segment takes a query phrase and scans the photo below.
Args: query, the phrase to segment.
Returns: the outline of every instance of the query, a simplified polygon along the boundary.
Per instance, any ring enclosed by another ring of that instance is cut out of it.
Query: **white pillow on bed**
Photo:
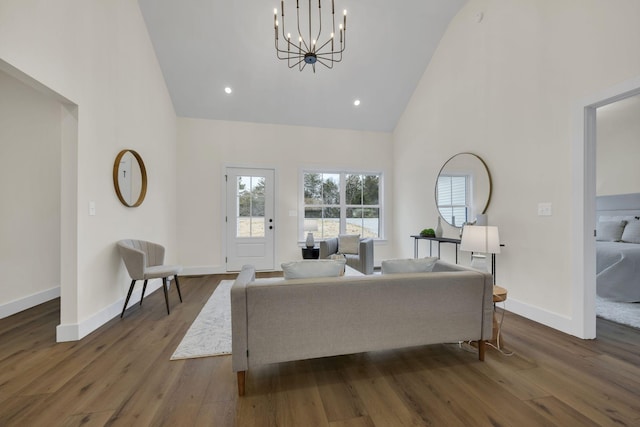
[[[596,241],[612,241],[616,242],[620,241],[623,235],[627,221],[625,220],[619,220],[615,221],[598,221],[596,228]],[[633,220],[635,221],[640,223],[640,221]]]
[[[640,243],[640,220],[634,220],[628,222],[624,228],[624,232],[623,232],[620,240],[623,242],[632,243]]]

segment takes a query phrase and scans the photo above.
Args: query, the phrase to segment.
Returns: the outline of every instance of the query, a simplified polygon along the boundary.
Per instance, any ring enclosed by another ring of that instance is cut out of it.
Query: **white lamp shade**
[[[460,250],[470,252],[489,253],[496,254],[500,253],[500,243],[498,229],[496,226],[472,226],[466,225],[464,228],[461,243]]]
[[[308,232],[311,231],[318,231],[318,219],[305,219],[304,222],[304,231]]]

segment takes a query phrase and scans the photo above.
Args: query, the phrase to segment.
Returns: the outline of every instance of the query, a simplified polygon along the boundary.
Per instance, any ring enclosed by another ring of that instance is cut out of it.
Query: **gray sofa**
[[[374,268],[374,240],[371,238],[362,238],[360,241],[358,254],[344,254],[348,265],[366,275],[373,274]],[[328,258],[332,255],[341,252],[338,244],[339,240],[336,236],[336,238],[329,238],[320,242],[319,247],[319,258],[322,259]]]
[[[480,360],[484,360],[484,340],[492,338],[492,275],[438,261],[433,272],[362,276],[350,276],[288,280],[280,279],[255,279],[255,270],[251,265],[243,267],[231,289],[232,341],[232,369],[237,373],[239,394],[244,396],[246,371],[252,367],[264,364],[431,344],[477,340]]]

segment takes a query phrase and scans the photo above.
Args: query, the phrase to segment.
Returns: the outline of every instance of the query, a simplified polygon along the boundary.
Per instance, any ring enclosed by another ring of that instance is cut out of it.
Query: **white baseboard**
[[[98,312],[78,323],[70,324],[61,324],[56,327],[56,342],[78,341],[99,328],[114,318],[120,316],[126,296],[114,302]],[[138,281],[129,301],[128,308],[140,302],[142,291],[142,285],[143,281]],[[149,280],[147,287],[146,296],[161,288],[163,282],[159,279]]]
[[[60,287],[58,286],[15,300],[14,300],[4,304],[0,304],[0,319],[10,316],[19,312],[33,307],[56,298],[60,297]]]
[[[506,310],[512,312],[521,316],[565,333],[576,336],[574,329],[575,329],[572,318],[568,316],[561,315],[510,298],[508,298],[504,303],[497,303],[499,307],[503,307],[503,304]]]

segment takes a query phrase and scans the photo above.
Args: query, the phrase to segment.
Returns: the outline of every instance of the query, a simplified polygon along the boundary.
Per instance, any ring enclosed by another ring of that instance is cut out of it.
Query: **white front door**
[[[258,270],[274,270],[274,230],[275,226],[274,209],[274,170],[270,169],[236,168],[229,167],[226,171],[226,189],[227,213],[226,218],[227,254],[226,267],[227,271],[239,271],[244,264],[251,264]]]

